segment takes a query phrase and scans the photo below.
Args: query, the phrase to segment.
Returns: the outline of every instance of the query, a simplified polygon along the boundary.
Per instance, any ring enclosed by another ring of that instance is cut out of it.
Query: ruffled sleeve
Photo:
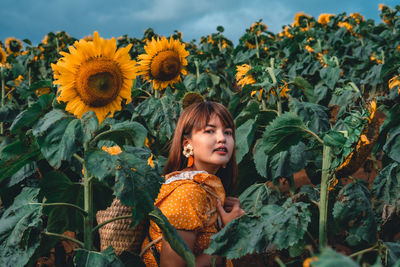
[[[197,184],[194,182],[188,182],[180,185],[164,199],[158,205],[163,214],[167,217],[172,225],[179,230],[199,230],[207,225],[207,213],[210,209],[210,202],[206,192]]]

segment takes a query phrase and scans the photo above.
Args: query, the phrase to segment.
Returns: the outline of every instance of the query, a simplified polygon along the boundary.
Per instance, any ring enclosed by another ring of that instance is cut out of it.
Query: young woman
[[[231,113],[222,105],[215,102],[202,102],[193,104],[185,109],[179,118],[172,142],[168,159],[163,174],[165,179],[155,203],[176,229],[178,233],[191,249],[196,257],[196,266],[212,266],[211,258],[215,257],[203,253],[210,243],[210,237],[230,221],[241,216],[245,213],[241,208],[239,200],[231,196],[237,177],[237,167],[235,155],[235,128]],[[171,247],[169,243],[162,238],[162,232],[155,223],[150,222],[149,234],[142,244],[143,260],[147,266],[185,266],[185,262]],[[222,258],[216,257],[217,265],[225,264]]]

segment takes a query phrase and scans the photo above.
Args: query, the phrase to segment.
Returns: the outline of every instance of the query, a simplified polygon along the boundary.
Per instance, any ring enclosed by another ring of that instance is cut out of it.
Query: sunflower
[[[307,31],[311,28],[312,24],[312,22],[308,23],[308,20],[311,19],[311,16],[308,15],[303,12],[299,12],[295,14],[294,20],[292,24],[292,27],[296,27],[299,26],[301,31]],[[302,22],[305,19],[307,19],[307,25],[305,27],[301,26]]]
[[[395,87],[399,88],[398,89],[398,94],[400,94],[400,81],[399,76],[395,76],[389,80],[389,89],[391,90]]]
[[[315,261],[318,260],[318,257],[309,257],[311,258],[306,258],[303,263],[303,267],[308,267],[312,266],[310,264]]]
[[[73,46],[69,46],[69,53],[65,52],[59,52],[63,57],[59,59],[56,64],[52,64],[52,68],[54,73],[54,84],[60,85],[59,94],[57,98],[58,102],[67,102],[66,110],[74,114],[79,118],[87,111],[94,111],[100,124],[105,119],[107,115],[113,116],[115,111],[121,110],[121,104],[124,99],[127,103],[131,103],[131,89],[133,80],[136,76],[135,61],[131,60],[129,53],[132,45],[129,45],[116,51],[116,42],[115,38],[107,39],[100,38],[98,33],[95,30],[93,41],[88,42],[84,40],[76,41]]]
[[[103,150],[110,154],[111,155],[117,155],[121,153],[122,152],[121,148],[117,145],[110,147],[102,146],[102,150]]]
[[[35,91],[36,95],[39,97],[42,95],[50,93],[51,91],[50,87],[42,87],[44,88],[40,88]]]
[[[290,30],[288,26],[285,26],[283,30],[283,31],[278,34],[279,37],[285,37],[285,36],[289,38],[293,38],[295,36],[293,35],[288,31]]]
[[[1,46],[0,47],[0,68],[1,66],[2,68],[5,63],[7,59],[7,56],[5,52]]]
[[[249,32],[253,32],[258,36],[260,35],[262,31],[266,31],[268,28],[268,26],[261,22],[261,20],[258,22],[256,22],[251,25],[249,30],[251,31]]]
[[[333,14],[329,14],[323,13],[324,14],[320,14],[318,18],[318,23],[323,24],[321,25],[326,26],[329,22],[331,18],[331,17],[335,16]]]
[[[236,80],[239,86],[243,87],[248,84],[253,84],[256,82],[252,75],[247,73],[251,70],[251,66],[247,64],[242,64],[244,65],[237,66]]]
[[[23,47],[23,45],[21,41],[13,37],[9,37],[11,38],[6,38],[5,43],[5,45],[9,54],[14,53],[18,54]]]
[[[171,38],[168,40],[164,37],[156,40],[152,37],[152,41],[147,43],[144,48],[146,53],[138,56],[138,75],[143,75],[144,78],[149,81],[153,81],[153,86],[155,90],[161,90],[165,88],[169,85],[173,85],[181,80],[180,74],[185,75],[187,74],[185,67],[188,64],[186,58],[189,54],[189,52],[185,50],[185,44],[183,44],[178,40]]]
[[[365,21],[365,20],[364,16],[363,16],[357,12],[353,13],[351,13],[350,16],[351,17],[355,19],[358,24],[359,24],[364,21]]]

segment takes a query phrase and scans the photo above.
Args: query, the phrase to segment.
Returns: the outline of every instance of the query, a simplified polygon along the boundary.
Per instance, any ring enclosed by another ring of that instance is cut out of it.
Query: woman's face
[[[189,139],[185,139],[184,144],[190,143],[193,147],[194,159],[193,170],[204,170],[211,174],[215,174],[221,166],[228,163],[234,151],[234,140],[232,135],[233,131],[231,128],[225,128],[218,117],[217,115],[212,115],[208,123],[204,129],[198,131],[194,130],[192,132],[192,137]],[[225,148],[225,151],[217,150],[220,147]]]

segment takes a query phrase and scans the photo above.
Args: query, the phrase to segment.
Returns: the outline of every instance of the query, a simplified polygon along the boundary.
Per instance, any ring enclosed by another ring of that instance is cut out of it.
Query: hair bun
[[[182,108],[184,109],[195,103],[204,102],[204,97],[200,94],[196,92],[187,92],[184,96],[182,100]]]

